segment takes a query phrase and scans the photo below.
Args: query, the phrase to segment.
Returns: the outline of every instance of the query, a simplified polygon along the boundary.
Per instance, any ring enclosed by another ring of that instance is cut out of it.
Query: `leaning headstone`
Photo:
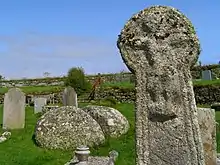
[[[25,94],[18,88],[11,88],[5,95],[4,99],[3,116],[3,129],[17,129],[24,128],[25,124]]]
[[[117,45],[120,51],[122,58],[127,66],[136,76],[136,102],[135,106],[136,112],[135,127],[136,135],[136,165],[205,165],[203,148],[198,121],[197,110],[194,95],[190,67],[194,66],[198,58],[200,51],[200,45],[192,24],[184,15],[177,10],[171,7],[161,6],[154,6],[141,11],[133,16],[126,24],[120,34],[118,40]]]
[[[45,98],[35,98],[34,101],[34,113],[37,113],[42,112],[42,108],[47,104],[47,99]]]
[[[63,96],[63,105],[66,106],[73,106],[78,107],[77,96],[77,94],[75,90],[73,90],[75,89],[71,87],[67,87],[64,89]]]
[[[202,71],[202,80],[212,80],[212,75],[211,70],[206,70]]]
[[[216,163],[217,156],[216,147],[216,126],[215,115],[215,111],[214,109],[206,108],[198,108],[198,118],[200,129],[203,145],[205,160],[205,164],[208,165],[215,165]]]

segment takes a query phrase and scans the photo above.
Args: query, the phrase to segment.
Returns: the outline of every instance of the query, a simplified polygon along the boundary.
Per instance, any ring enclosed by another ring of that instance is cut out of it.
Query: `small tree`
[[[0,75],[0,80],[4,80],[6,78],[4,76]]]
[[[49,77],[50,73],[49,72],[45,72],[43,73],[44,77]]]
[[[85,92],[90,90],[91,88],[91,83],[86,79],[85,74],[83,68],[79,67],[74,67],[70,69],[69,70],[67,76],[64,83],[65,83],[65,86],[69,86],[73,87],[78,95],[79,95]]]

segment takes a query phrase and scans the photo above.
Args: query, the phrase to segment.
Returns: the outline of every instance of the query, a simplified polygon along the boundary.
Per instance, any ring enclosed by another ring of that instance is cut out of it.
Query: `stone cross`
[[[43,105],[44,107],[47,103],[47,99],[45,98],[35,98],[34,101],[34,113],[37,113],[42,112]]]
[[[18,88],[11,88],[5,95],[4,99],[3,116],[3,129],[17,129],[24,128],[25,124],[25,94]]]
[[[77,95],[76,91],[71,87],[69,86],[65,88],[63,94],[63,105],[66,106],[74,106],[78,107]]]
[[[161,6],[154,6],[143,10],[133,16],[125,25],[120,34],[117,42],[122,58],[127,66],[136,76],[136,104],[135,102],[136,118],[135,126],[136,134],[136,165],[204,165],[204,155],[201,137],[199,128],[197,112],[192,83],[190,69],[197,61],[200,51],[200,45],[193,26],[190,21],[181,13],[177,10],[171,7]]]

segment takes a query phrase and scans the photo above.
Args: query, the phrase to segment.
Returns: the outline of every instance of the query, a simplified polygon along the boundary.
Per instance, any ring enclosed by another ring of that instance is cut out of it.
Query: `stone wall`
[[[203,105],[206,104],[210,105],[217,102],[220,102],[220,87],[218,86],[194,86],[194,91],[195,95],[196,103],[199,104]],[[103,90],[100,89],[99,92],[96,93],[96,98],[99,99],[109,98],[110,97],[115,99],[120,102],[133,102],[135,99],[135,91],[134,89],[112,88],[106,88]]]
[[[118,88],[112,88],[108,87],[110,88],[106,88],[97,90],[96,94],[95,96],[97,100],[98,98],[98,100],[111,98],[117,100],[119,102],[126,102],[130,103],[135,101],[135,91],[134,89]]]
[[[129,103],[134,102],[135,98],[135,92],[134,88],[128,88],[110,87],[107,87],[103,88],[99,88],[96,93],[96,95],[95,95],[97,100],[108,99],[114,99],[118,101],[119,102],[127,102]],[[210,105],[217,102],[220,102],[220,88],[217,86],[194,86],[194,90],[196,102],[198,104],[206,104]],[[27,101],[29,98],[29,103],[35,97],[46,97],[51,104],[54,103],[61,103],[62,99],[62,92],[56,92],[58,93],[35,95],[27,95]],[[87,93],[82,96],[79,96],[78,99],[80,102],[84,102],[88,97],[90,93]],[[4,95],[0,95],[0,103],[3,103],[3,99]]]
[[[0,86],[3,87],[14,87],[31,86],[57,86],[64,85],[64,81],[65,77],[56,77],[52,78],[44,78],[32,79],[14,80],[8,80],[0,81]],[[105,82],[134,82],[134,75],[128,72],[129,73],[124,72],[126,73],[110,74],[105,74],[101,75],[102,77],[102,81]],[[85,77],[92,83],[94,83],[94,82],[97,77],[97,75],[89,75]]]
[[[0,86],[5,87],[10,87],[33,86],[59,86],[64,84],[64,81],[65,77],[52,77],[48,78],[44,78],[30,79],[12,80],[8,80],[0,81]],[[105,82],[134,82],[135,78],[133,74],[129,72],[120,72],[122,73],[110,74],[102,74],[102,81]],[[192,70],[191,72],[192,76],[194,79],[198,79],[201,78],[201,71],[197,70]],[[97,77],[97,75],[87,75],[86,78],[92,83],[94,82]]]
[[[198,104],[210,104],[208,105],[218,102],[220,102],[220,86],[216,85],[207,85],[205,86],[194,86],[194,90],[196,102]]]
[[[62,77],[58,77],[54,78],[47,78],[31,79],[15,80],[8,80],[0,81],[0,86],[3,87],[14,87],[31,86],[59,86],[64,85],[64,78]]]
[[[5,87],[12,87],[17,86],[15,87],[28,86],[56,86],[63,85],[65,77],[50,77],[46,78],[42,78],[30,79],[10,80],[5,80],[1,81],[0,79],[0,86]],[[108,74],[101,74],[102,78],[103,81],[106,82],[134,82],[135,77],[134,76],[132,73],[128,72],[120,72],[122,73]],[[194,80],[195,79],[201,79],[201,71],[204,70],[211,70],[215,76],[216,74],[218,78],[219,74],[220,76],[220,65],[216,64],[211,64],[213,65],[195,66],[192,68],[191,69],[191,74]],[[97,75],[86,75],[87,79],[92,83],[94,82],[97,77]]]

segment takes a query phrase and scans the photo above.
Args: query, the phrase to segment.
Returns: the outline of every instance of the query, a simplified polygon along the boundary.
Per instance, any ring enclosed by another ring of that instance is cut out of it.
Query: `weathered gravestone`
[[[20,89],[16,88],[11,88],[5,95],[4,99],[3,116],[3,128],[6,129],[17,129],[24,128],[25,124],[25,95]]]
[[[208,165],[216,165],[217,156],[216,147],[216,126],[215,115],[215,111],[214,109],[206,108],[197,108],[198,110],[198,118],[200,129],[203,145],[205,160],[205,164]]]
[[[202,72],[202,79],[205,80],[212,80],[212,75],[211,70],[205,70],[203,71]]]
[[[136,79],[136,101],[135,105],[136,113],[136,165],[204,165],[204,155],[201,137],[199,128],[197,112],[192,83],[191,78],[190,67],[196,63],[200,52],[200,45],[192,24],[184,15],[177,10],[171,7],[161,6],[155,6],[143,10],[133,16],[126,24],[120,34],[118,40],[117,45],[120,51],[122,58],[131,72],[135,73]]]
[[[73,106],[78,107],[77,96],[77,95],[76,91],[71,87],[69,86],[65,88],[63,94],[63,105],[66,106]]]
[[[34,113],[37,113],[42,112],[43,105],[44,107],[47,103],[47,99],[45,98],[35,98],[34,101]]]

